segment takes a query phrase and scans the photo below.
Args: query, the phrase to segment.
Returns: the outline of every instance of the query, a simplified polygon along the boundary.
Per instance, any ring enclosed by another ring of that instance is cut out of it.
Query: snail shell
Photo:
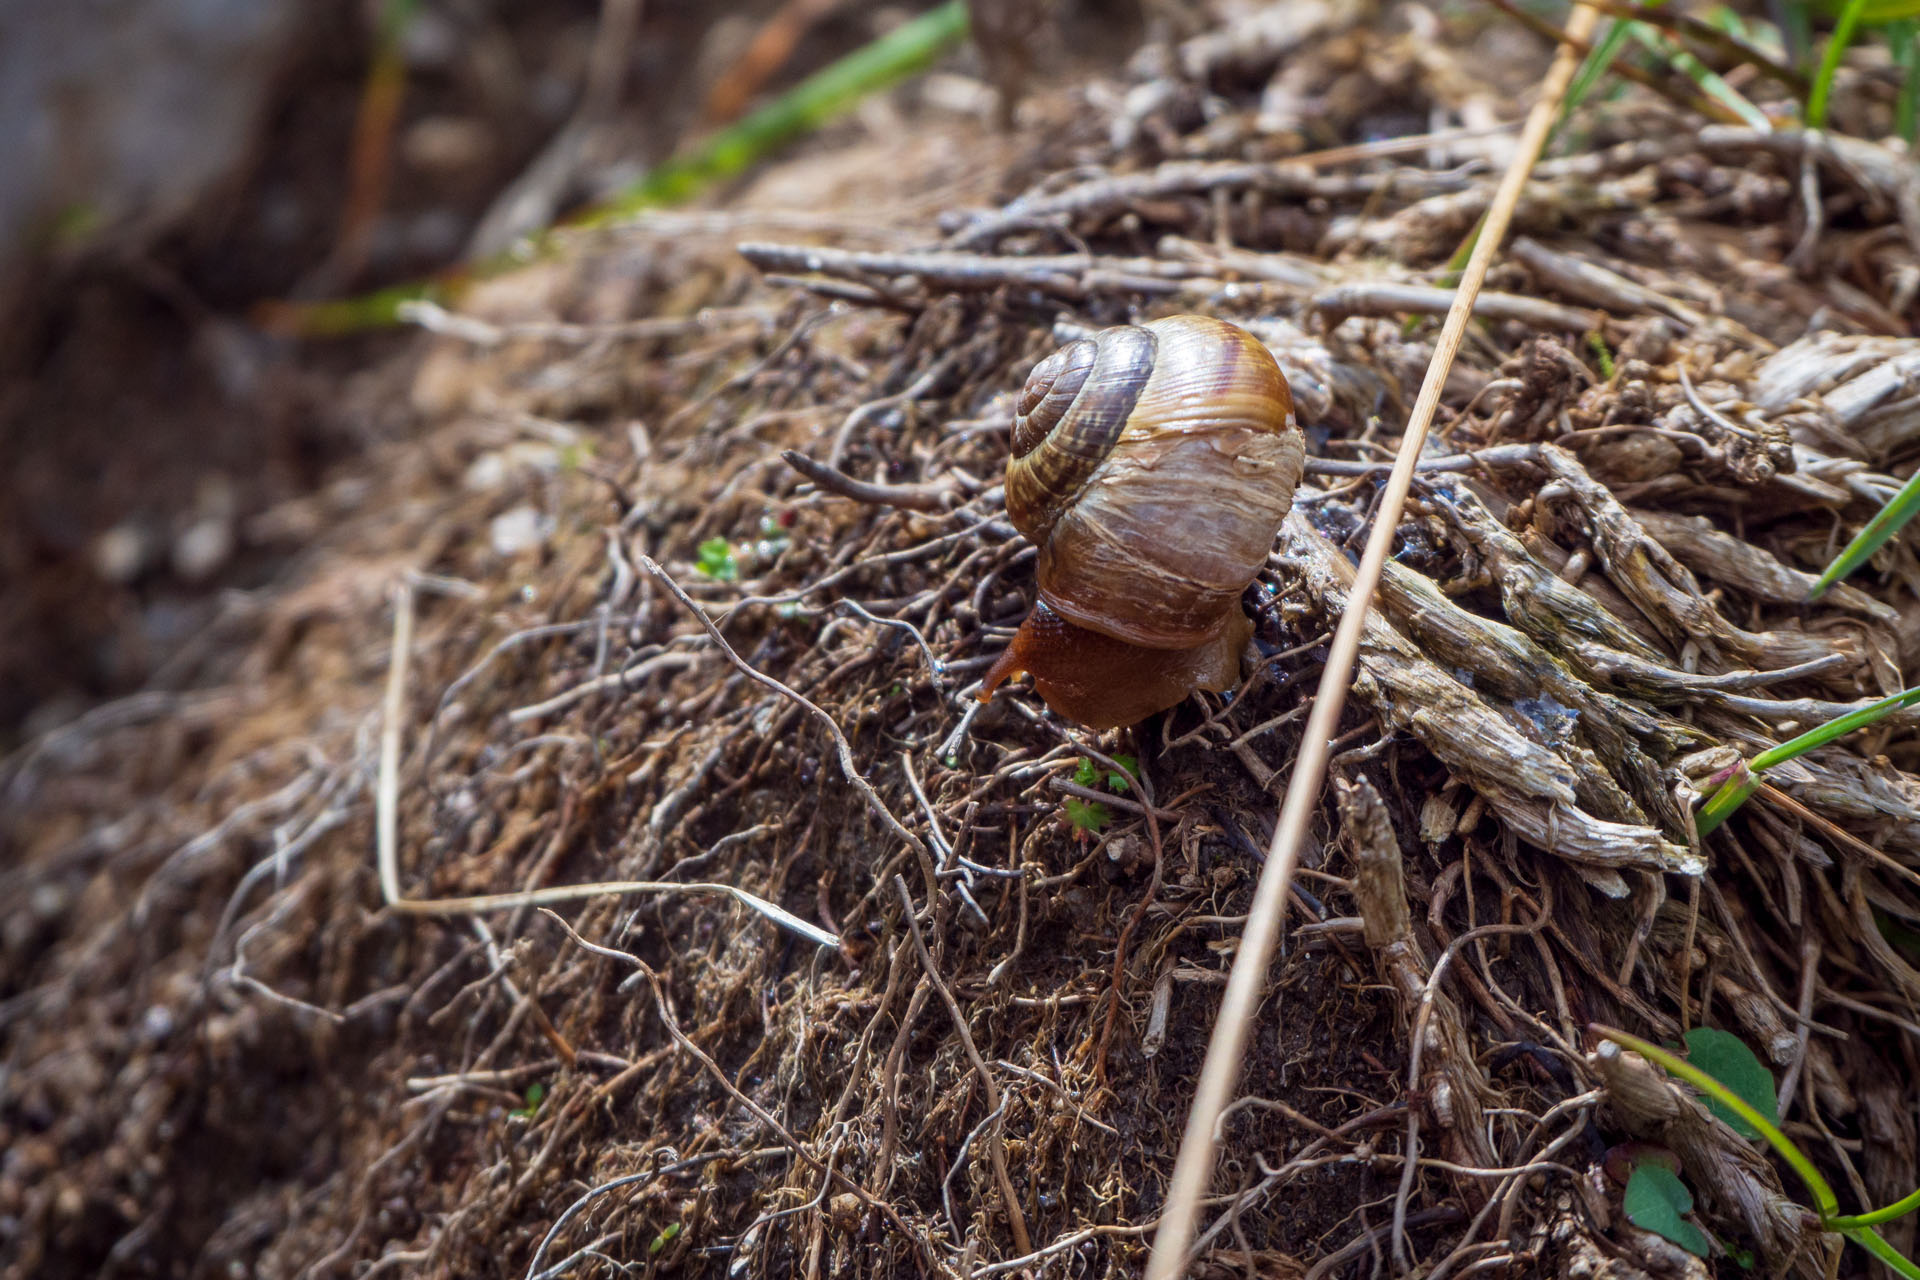
[[[1249,630],[1239,599],[1265,561],[1303,471],[1304,447],[1285,379],[1265,346],[1239,326],[1206,317],[1178,316],[1141,325],[1111,328],[1068,345],[1035,366],[1016,406],[1006,487],[1009,516],[1038,547],[1039,605],[988,676],[983,697],[1009,675],[1027,669],[1053,709],[1096,728],[1128,724],[1184,698],[1194,688],[1226,689],[1238,678],[1238,657]]]

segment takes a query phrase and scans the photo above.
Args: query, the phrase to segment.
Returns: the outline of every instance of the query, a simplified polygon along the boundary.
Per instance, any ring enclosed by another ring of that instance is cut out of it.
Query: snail
[[[1179,702],[1196,689],[1223,690],[1236,683],[1251,624],[1241,609],[1240,596],[1263,566],[1302,474],[1305,450],[1286,380],[1265,345],[1244,329],[1218,319],[1186,315],[1107,329],[1065,346],[1035,366],[1016,404],[1005,489],[1011,521],[1038,547],[1039,601],[983,681],[982,702],[1007,678],[1025,670],[1054,712],[1094,728],[1124,727]]]

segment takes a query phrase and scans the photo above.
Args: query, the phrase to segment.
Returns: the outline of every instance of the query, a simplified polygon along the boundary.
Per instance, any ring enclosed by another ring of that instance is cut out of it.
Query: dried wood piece
[[[1309,307],[1330,327],[1352,316],[1397,316],[1405,313],[1443,315],[1452,306],[1453,291],[1436,287],[1387,281],[1359,281],[1323,290],[1313,296]],[[1473,312],[1477,318],[1514,321],[1541,329],[1578,334],[1594,330],[1599,327],[1600,315],[1535,298],[1496,292],[1482,292],[1475,297]]]
[[[1689,643],[1699,646],[1709,666],[1724,671],[1739,661],[1766,669],[1795,666],[1837,654],[1845,655],[1849,672],[1865,667],[1866,653],[1858,637],[1814,635],[1792,631],[1749,632],[1728,621],[1707,600],[1694,577],[1639,525],[1606,487],[1592,478],[1572,454],[1550,444],[1540,449],[1540,458],[1556,482],[1541,491],[1541,500],[1558,499],[1585,524],[1595,550],[1611,581],[1677,646]]]
[[[1547,287],[1619,314],[1650,312],[1666,315],[1693,329],[1708,323],[1700,312],[1614,271],[1567,253],[1552,250],[1527,237],[1516,239],[1511,251],[1514,258],[1534,272]]]
[[[1393,990],[1410,1037],[1423,1033],[1421,1086],[1432,1118],[1445,1134],[1446,1158],[1456,1163],[1485,1169],[1500,1164],[1486,1137],[1485,1108],[1499,1100],[1480,1067],[1457,1003],[1444,989],[1430,982],[1432,967],[1412,929],[1401,851],[1383,800],[1365,776],[1351,782],[1335,779],[1335,790],[1345,837],[1357,869],[1355,892],[1367,941],[1384,980]],[[1456,1178],[1456,1190],[1473,1202],[1483,1201],[1487,1188],[1479,1179]]]
[[[1474,180],[1462,171],[1431,173],[1422,171],[1323,175],[1304,164],[1288,162],[1190,161],[1170,161],[1144,173],[1104,176],[1060,190],[1024,196],[995,211],[976,215],[949,238],[944,247],[951,250],[983,248],[1008,235],[1048,225],[1086,230],[1112,218],[1178,196],[1215,192],[1256,192],[1283,200],[1349,200],[1384,191],[1406,198],[1456,191]]]
[[[1920,439],[1920,339],[1854,335],[1822,332],[1798,340],[1768,358],[1754,373],[1752,399],[1765,411],[1784,414],[1802,400],[1810,401],[1818,418],[1811,423],[1802,415],[1794,419],[1796,444],[1866,458],[1883,459]]]
[[[1615,822],[1658,826],[1676,839],[1684,839],[1688,824],[1661,775],[1661,766],[1698,737],[1689,726],[1648,713],[1582,682],[1527,636],[1513,628],[1464,610],[1445,597],[1432,581],[1399,565],[1388,565],[1378,597],[1392,618],[1430,657],[1468,684],[1523,734],[1562,755],[1573,765],[1578,803],[1598,817]]]
[[[1701,858],[1648,825],[1606,821],[1579,805],[1579,771],[1560,754],[1525,735],[1467,683],[1431,660],[1378,611],[1368,615],[1355,683],[1356,693],[1395,727],[1411,733],[1467,784],[1521,837],[1572,862],[1607,873],[1633,868],[1699,875],[1706,866]],[[1353,567],[1295,511],[1282,531],[1283,559],[1300,575],[1303,589],[1329,617],[1344,611]],[[1619,882],[1605,873],[1598,884],[1610,891]]]
[[[1721,530],[1705,517],[1634,508],[1628,514],[1689,569],[1766,602],[1797,606],[1806,604],[1819,576],[1789,567],[1765,549]],[[1898,623],[1897,611],[1844,583],[1830,588],[1823,601],[1861,614],[1889,627]]]
[[[1493,515],[1470,488],[1463,486],[1449,490],[1436,490],[1433,506],[1471,548],[1471,552],[1500,593],[1507,617],[1523,631],[1558,651],[1565,652],[1586,641],[1653,661],[1660,654],[1629,624],[1599,604],[1592,595],[1563,579],[1533,555],[1524,542]]]

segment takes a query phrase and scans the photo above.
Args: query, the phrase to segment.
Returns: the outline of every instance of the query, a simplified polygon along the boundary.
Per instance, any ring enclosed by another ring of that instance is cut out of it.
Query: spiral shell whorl
[[[1037,544],[1045,545],[1061,512],[1074,501],[1111,452],[1155,368],[1156,338],[1145,326],[1111,327],[1065,347],[1034,367],[1016,407],[1006,484],[1008,513],[1016,527]]]
[[[1207,642],[1239,609],[1239,596],[1263,564],[1302,473],[1305,452],[1284,378],[1266,347],[1240,327],[1206,317],[1182,316],[1095,334],[1092,362],[1072,344],[1037,368],[1025,392],[1007,477],[1007,506],[1014,523],[1038,545],[1041,597],[1059,614],[1093,631],[1148,648],[1183,648]],[[1071,398],[1050,430],[1040,431],[1041,416]]]

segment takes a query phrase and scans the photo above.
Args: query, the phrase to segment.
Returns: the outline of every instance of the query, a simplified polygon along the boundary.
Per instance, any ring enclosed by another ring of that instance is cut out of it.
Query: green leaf
[[[1774,1080],[1771,1072],[1739,1038],[1727,1032],[1710,1028],[1694,1028],[1685,1035],[1689,1061],[1738,1096],[1770,1123],[1777,1126],[1779,1121]],[[1702,1099],[1711,1112],[1743,1137],[1754,1138],[1761,1136],[1760,1131],[1718,1100],[1709,1095]]]
[[[1852,540],[1823,573],[1810,592],[1810,598],[1817,599],[1831,586],[1860,567],[1920,511],[1920,472],[1916,472]],[[1909,70],[1909,81],[1913,80],[1913,72]]]
[[[1738,1112],[1744,1108],[1748,1113],[1742,1117],[1760,1129],[1760,1135],[1793,1170],[1810,1192],[1824,1223],[1837,1219],[1837,1199],[1831,1186],[1805,1153],[1774,1124],[1741,1097],[1701,1068],[1662,1047],[1615,1028],[1593,1023],[1595,1033],[1640,1055]]]
[[[1078,762],[1073,779],[1074,783],[1079,786],[1091,788],[1096,784],[1098,777],[1098,770],[1092,759],[1081,757]]]
[[[1658,1163],[1636,1165],[1624,1192],[1624,1208],[1628,1219],[1641,1228],[1659,1235],[1695,1255],[1706,1258],[1710,1247],[1706,1234],[1682,1216],[1693,1209],[1693,1199],[1689,1190],[1674,1172]]]
[[[1127,793],[1138,776],[1138,759],[1128,755],[1115,755],[1110,758],[1118,765],[1123,772],[1107,771],[1106,782],[1108,789],[1117,793]]]
[[[738,581],[739,569],[734,550],[730,542],[726,538],[716,537],[702,542],[699,546],[695,566],[698,572],[713,579],[724,582]]]
[[[1068,797],[1065,801],[1065,811],[1071,825],[1079,830],[1098,833],[1113,821],[1111,813],[1102,803],[1082,801],[1076,797]]]
[[[650,1257],[656,1257],[680,1235],[683,1229],[682,1224],[674,1223],[662,1230],[651,1243],[648,1251]]]
[[[1616,374],[1616,366],[1609,346],[1602,332],[1597,329],[1586,334],[1587,343],[1594,354],[1604,380],[1611,381]]]

